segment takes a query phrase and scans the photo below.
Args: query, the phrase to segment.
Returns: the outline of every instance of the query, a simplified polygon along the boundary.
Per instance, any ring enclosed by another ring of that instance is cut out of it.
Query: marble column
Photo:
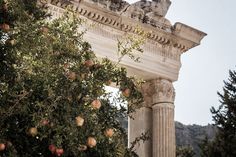
[[[148,123],[152,123],[152,155],[149,157],[175,157],[175,134],[174,113],[174,97],[175,95],[173,86],[171,82],[165,79],[154,79],[156,80],[151,80],[146,82],[143,87],[143,92],[145,103],[148,106],[152,108],[152,120]]]
[[[159,103],[161,104],[154,105],[153,108],[153,136],[152,134],[153,142],[153,157],[175,157],[175,138],[174,111],[174,107],[172,104],[166,103]]]

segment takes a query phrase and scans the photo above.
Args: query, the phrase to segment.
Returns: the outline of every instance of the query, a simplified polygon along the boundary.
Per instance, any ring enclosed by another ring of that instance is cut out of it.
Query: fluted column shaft
[[[153,143],[153,157],[175,157],[175,134],[174,115],[174,105],[170,103],[160,103],[158,104],[157,104],[152,107],[153,111],[153,131],[152,135]]]

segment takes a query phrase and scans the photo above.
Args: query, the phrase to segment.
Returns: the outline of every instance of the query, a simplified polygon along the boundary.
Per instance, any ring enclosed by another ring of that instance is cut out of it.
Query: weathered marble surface
[[[121,11],[126,12],[127,7],[133,7],[133,6],[138,8],[144,11],[142,12],[145,14],[152,12],[156,15],[161,16],[165,16],[171,3],[170,0],[151,0],[153,1],[142,0],[133,4],[130,4],[123,0],[86,0],[94,3],[98,3],[97,4],[113,11],[117,11],[119,12]],[[78,0],[77,0],[77,2],[81,2]]]

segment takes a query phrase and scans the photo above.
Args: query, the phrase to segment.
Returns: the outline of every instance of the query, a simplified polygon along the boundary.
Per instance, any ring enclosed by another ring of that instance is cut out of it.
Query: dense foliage
[[[212,108],[211,111],[213,115],[214,122],[218,129],[218,131],[214,140],[210,141],[206,138],[202,143],[201,147],[202,151],[202,156],[205,157],[235,157],[236,155],[236,71],[230,71],[229,74],[229,80],[224,82],[225,85],[223,89],[223,93],[218,93],[220,100],[221,104],[218,109]]]
[[[127,73],[125,68],[119,67],[106,58],[99,61],[92,50],[90,44],[82,39],[84,32],[79,32],[78,29],[81,25],[81,20],[74,14],[69,12],[63,17],[50,21],[44,19],[48,16],[36,5],[36,0],[9,0],[5,1],[1,0],[0,3],[1,10],[0,15],[0,70],[0,156],[5,157],[26,157],[49,156],[86,157],[90,157],[137,156],[130,149],[126,148],[126,135],[125,131],[121,126],[118,120],[119,117],[127,116],[142,100],[141,94],[138,90],[138,84],[133,77],[127,77]],[[139,50],[141,41],[133,39],[124,46],[119,45],[119,54],[123,55],[128,54],[134,49]],[[111,94],[107,93],[104,87],[112,83],[120,89],[120,96],[111,100]],[[122,106],[123,102],[128,102],[128,106]]]
[[[184,146],[180,147],[177,147],[176,150],[176,157],[193,157],[195,154],[192,147],[188,146]]]

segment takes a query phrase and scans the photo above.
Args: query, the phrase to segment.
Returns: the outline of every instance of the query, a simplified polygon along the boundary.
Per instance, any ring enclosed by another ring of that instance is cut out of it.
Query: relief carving
[[[133,4],[131,5],[133,5],[140,8],[140,9],[144,10],[144,13],[147,14],[152,12],[155,16],[158,16],[165,17],[165,15],[166,15],[170,5],[171,5],[171,4],[170,0],[154,0],[150,1],[144,0],[142,0],[137,2]]]
[[[156,84],[157,98],[158,100],[167,101],[173,101],[174,95],[175,95],[174,92],[174,88],[171,82],[167,80],[166,80],[163,79],[159,80],[155,82]]]
[[[145,14],[144,10],[134,5],[130,5],[127,9],[127,10],[122,13],[122,15],[136,20],[137,21],[143,21],[145,16]]]
[[[131,5],[127,7],[127,9],[121,14],[124,16],[134,19],[143,23],[149,24],[153,26],[154,27],[158,27],[158,28],[166,30],[171,31],[171,23],[165,17],[171,3],[170,0],[154,0],[150,1],[144,0],[142,0]]]
[[[117,13],[143,23],[149,24],[155,27],[158,27],[162,29],[167,29],[168,27],[170,32],[171,23],[165,18],[164,18],[171,4],[170,0],[154,0],[150,1],[144,0],[139,1],[133,4],[128,4],[126,1],[122,0],[88,0],[85,2],[89,2],[97,5],[101,7]]]
[[[92,2],[98,5],[99,6],[107,9],[118,13],[121,12],[126,9],[129,5],[126,1],[122,0],[86,0]]]
[[[143,10],[145,14],[152,12],[156,15],[164,17],[166,14],[168,10],[171,3],[170,0],[154,0],[150,1],[144,0],[140,0],[140,1],[130,5],[124,0],[86,0],[87,2],[91,2],[99,5],[110,10],[117,12],[125,11],[126,10],[128,6],[132,7],[134,6]],[[66,0],[69,1],[77,1],[75,2],[86,1],[84,0]]]
[[[151,107],[156,104],[161,103],[173,103],[175,98],[175,92],[174,88],[172,84],[173,83],[168,80],[164,79],[159,79],[155,80],[147,81],[147,82],[143,84],[142,89],[143,94],[145,103],[145,106]]]

